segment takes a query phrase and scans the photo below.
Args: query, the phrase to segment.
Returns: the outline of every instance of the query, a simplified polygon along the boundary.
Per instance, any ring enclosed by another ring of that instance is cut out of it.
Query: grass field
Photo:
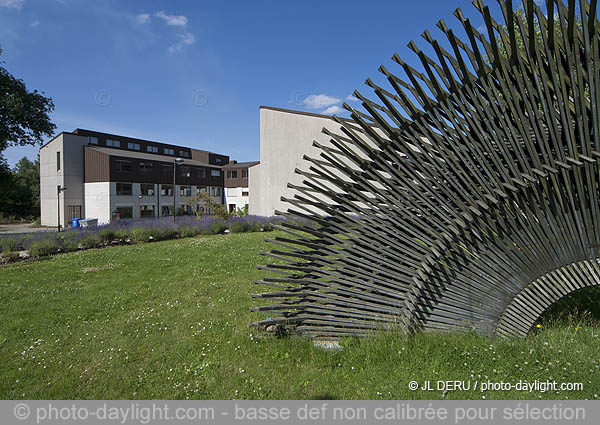
[[[5,399],[146,399],[324,399],[496,399],[503,398],[538,399],[598,399],[600,394],[600,327],[574,321],[546,328],[526,339],[494,340],[469,334],[426,334],[404,337],[389,333],[366,339],[342,341],[343,351],[324,351],[305,339],[264,337],[259,330],[247,327],[248,322],[266,318],[248,310],[254,303],[249,294],[263,291],[251,282],[265,275],[255,267],[267,261],[257,253],[267,247],[260,232],[194,238],[70,253],[42,261],[0,267],[0,364],[0,396]],[[480,382],[536,382],[583,383],[583,391],[480,391]],[[479,387],[468,391],[409,391],[409,382],[430,380],[478,381]]]

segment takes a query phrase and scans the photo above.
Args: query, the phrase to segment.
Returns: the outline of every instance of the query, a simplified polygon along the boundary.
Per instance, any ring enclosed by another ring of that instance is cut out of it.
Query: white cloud
[[[160,11],[155,14],[156,18],[157,17],[164,20],[167,24],[167,25],[184,27],[187,25],[188,21],[187,17],[186,17],[182,15],[168,15],[163,12],[165,11]]]
[[[182,44],[189,45],[193,44],[196,42],[196,38],[195,37],[192,33],[188,32],[178,34],[178,37],[179,35]]]
[[[25,0],[0,0],[0,7],[1,7],[13,8],[19,10],[23,7]]]
[[[317,95],[310,95],[305,98],[303,102],[304,105],[312,109],[318,109],[331,106],[341,102],[341,99],[330,96],[323,94]]]
[[[40,21],[39,20],[35,20],[31,22],[29,26],[33,28],[37,27],[40,23]]]
[[[146,24],[150,23],[151,19],[150,20],[150,15],[146,13],[141,13],[136,16],[136,22],[139,24]]]
[[[359,100],[359,99],[352,95],[348,95],[346,98],[346,100],[354,102],[358,102]]]
[[[338,106],[335,106],[335,105],[328,108],[323,111],[323,114],[338,114],[344,111],[343,110],[343,109]]]
[[[180,51],[186,45],[190,45],[195,43],[196,42],[196,38],[192,33],[188,32],[184,32],[184,33],[177,34],[179,41],[175,44],[171,45],[168,49],[169,53],[174,53]]]

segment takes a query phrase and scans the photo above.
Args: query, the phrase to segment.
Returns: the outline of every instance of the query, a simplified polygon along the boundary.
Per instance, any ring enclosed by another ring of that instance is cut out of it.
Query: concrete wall
[[[64,186],[68,189],[60,194],[60,207],[61,213],[60,223],[63,227],[67,220],[68,206],[81,206],[81,215],[85,216],[84,187],[83,146],[87,144],[87,138],[67,133],[62,133],[40,150],[40,192],[41,214],[41,224],[45,226],[57,226],[57,185]],[[61,169],[57,172],[57,152],[61,152]]]
[[[111,215],[111,211],[109,199],[111,188],[110,182],[97,182],[95,183],[85,183],[84,191],[85,193],[85,206],[86,218],[97,218],[99,224],[105,224],[110,222]]]
[[[282,196],[293,198],[294,190],[287,188],[287,183],[301,184],[303,178],[294,172],[296,168],[307,170],[310,164],[302,159],[305,154],[314,158],[318,157],[321,151],[312,146],[313,140],[325,145],[329,145],[329,138],[321,132],[324,127],[335,133],[340,133],[338,124],[329,118],[298,113],[261,108],[260,113],[260,164],[249,168],[249,179],[250,195],[249,210],[250,214],[265,216],[272,216],[276,210],[286,211],[291,205],[280,200]]]

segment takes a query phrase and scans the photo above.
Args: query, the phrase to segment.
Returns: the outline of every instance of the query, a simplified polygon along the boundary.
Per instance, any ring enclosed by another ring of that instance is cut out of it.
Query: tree
[[[0,167],[0,215],[6,217],[25,218],[40,217],[39,182],[39,160],[32,162],[24,156],[17,164],[12,172],[8,167]]]
[[[7,147],[16,146],[34,145],[42,142],[42,138],[51,136],[57,127],[50,121],[49,114],[55,109],[52,99],[41,94],[37,90],[29,91],[23,81],[14,77],[4,67],[0,66],[0,158],[2,158],[2,153]],[[0,166],[6,168],[5,162],[0,159]],[[0,56],[3,51],[0,47]]]
[[[195,196],[187,200],[185,203],[193,207],[199,204],[204,205],[196,211],[196,216],[199,218],[206,215],[210,215],[215,216],[222,219],[227,219],[230,217],[224,205],[216,203],[207,193],[203,192],[198,192]]]
[[[22,209],[22,215],[27,216],[40,217],[40,181],[39,158],[34,163],[24,156],[17,164],[14,171],[14,178],[16,185],[17,191]]]

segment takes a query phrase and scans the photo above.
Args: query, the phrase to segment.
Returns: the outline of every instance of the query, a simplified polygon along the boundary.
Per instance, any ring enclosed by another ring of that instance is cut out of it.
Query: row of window
[[[133,218],[133,206],[120,206],[115,208],[112,217],[114,221],[122,219],[129,219]],[[156,216],[157,209],[155,205],[140,205],[140,218],[151,218]],[[177,215],[190,215],[194,213],[192,205],[182,204],[178,208]],[[161,207],[160,216],[164,217],[173,215],[173,205],[162,205]],[[205,213],[213,213],[210,209],[202,205],[196,205],[196,211],[201,211]]]
[[[209,175],[209,170],[205,169],[196,169],[197,177],[201,179],[207,178],[210,174],[211,177],[221,177],[221,171],[217,169],[211,169]],[[132,172],[132,161],[118,159],[116,162],[116,171],[121,172]],[[173,164],[161,164],[162,176],[173,176]],[[179,169],[179,174],[181,177],[192,178],[192,167],[180,166]],[[138,164],[140,170],[144,171],[147,170],[152,170],[154,167],[154,163],[141,161]]]
[[[122,196],[131,196],[133,193],[133,183],[116,183],[116,194]],[[213,197],[217,197],[222,196],[222,187],[211,187],[201,186],[196,189],[196,193],[208,193]],[[155,196],[155,185],[151,184],[140,184],[140,191],[142,196]],[[173,185],[160,185],[160,196],[173,196]],[[183,185],[179,187],[179,196],[192,197],[192,187]]]
[[[231,179],[235,179],[238,178],[238,174],[237,170],[229,170],[231,171],[227,171],[227,178]],[[241,170],[241,178],[247,178],[248,176],[248,170]]]
[[[121,141],[113,139],[106,139],[106,147],[121,148]],[[138,143],[132,142],[127,142],[127,149],[131,150],[140,151],[142,146]],[[146,151],[150,153],[159,153],[159,147],[154,145],[146,145]],[[175,156],[175,150],[170,148],[163,148],[163,154],[166,155]],[[179,157],[190,158],[190,152],[186,150],[178,150]],[[98,138],[94,136],[88,136],[88,143],[94,145],[98,145]]]

